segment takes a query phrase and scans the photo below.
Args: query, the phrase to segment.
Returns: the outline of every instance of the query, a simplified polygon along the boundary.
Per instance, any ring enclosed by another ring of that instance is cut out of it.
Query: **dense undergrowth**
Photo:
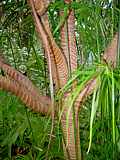
[[[61,141],[62,137],[62,134],[57,120],[55,120],[54,132],[52,136],[52,141],[50,142],[51,123],[51,119],[40,115],[31,111],[20,102],[17,97],[0,90],[0,160],[44,160],[46,156],[51,160],[60,160],[64,159]],[[5,56],[9,63],[18,70],[29,77],[40,90],[44,94],[49,95],[49,88],[48,71],[46,65],[46,61],[43,50],[41,49],[41,45],[36,37],[34,26],[29,9],[27,5],[27,1],[23,0],[13,1],[3,0],[0,6],[3,10],[0,29],[0,50]],[[118,16],[120,12],[118,8],[118,1],[99,0],[93,1],[84,0],[82,1],[74,1],[71,6],[75,10],[76,24],[76,37],[78,53],[78,67],[82,64],[89,65],[92,67],[93,62],[100,62],[101,56],[105,48],[112,38],[114,33],[118,30]],[[93,97],[91,96],[81,108],[80,115],[80,139],[83,159],[88,160],[120,160],[120,141],[118,136],[120,131],[119,120],[119,108],[115,111],[117,131],[116,134],[117,140],[116,145],[113,144],[112,123],[112,118],[111,118],[101,114],[105,112],[99,108],[96,113],[96,117],[94,120],[92,131],[92,142],[89,154],[87,154],[89,143],[91,110]],[[66,16],[65,14],[62,20],[56,13],[63,7],[66,15],[67,6],[61,1],[57,0],[49,6],[49,16],[56,41],[60,44],[60,35],[59,30],[61,23],[65,20]],[[114,96],[119,100],[119,93],[117,89]],[[115,102],[115,108],[120,105]],[[48,149],[49,142],[51,143],[49,150]],[[103,90],[103,98],[105,96]],[[81,76],[81,82],[83,77]],[[47,149],[49,153],[46,153]]]
[[[50,119],[45,117],[41,117],[39,114],[31,112],[25,107],[24,107],[16,97],[12,96],[8,93],[0,91],[0,158],[1,160],[14,159],[21,159],[28,160],[33,159],[40,160],[44,160],[46,155],[46,151],[48,150],[49,139],[50,135],[51,123]],[[55,134],[52,137],[52,141],[48,153],[48,157],[51,159],[63,159],[62,147],[60,143],[61,139],[61,134],[57,127],[58,126],[57,124],[55,130]]]
[[[0,159],[3,160],[15,159],[18,160],[33,160],[31,159],[40,160],[44,160],[46,155],[46,151],[48,150],[49,139],[51,127],[51,119],[45,117],[41,117],[41,115],[32,112],[20,103],[18,99],[10,94],[2,91],[0,91],[0,148]],[[93,138],[91,148],[89,154],[86,153],[88,148],[89,140],[89,119],[91,112],[89,101],[91,101],[91,96],[83,107],[82,106],[80,117],[80,133],[81,139],[82,157],[86,160],[97,160],[95,159],[102,160],[117,160],[120,158],[119,153],[119,143],[117,148],[113,148],[112,137],[112,128],[108,128],[106,120],[103,124],[103,121],[99,119],[101,118],[100,112],[97,113],[97,117],[93,129]],[[64,159],[61,143],[60,143],[62,135],[60,129],[59,131],[59,126],[56,121],[56,126],[54,130],[54,134],[52,135],[52,139],[49,151],[48,152],[48,158],[51,160],[56,160],[60,159],[60,160]]]

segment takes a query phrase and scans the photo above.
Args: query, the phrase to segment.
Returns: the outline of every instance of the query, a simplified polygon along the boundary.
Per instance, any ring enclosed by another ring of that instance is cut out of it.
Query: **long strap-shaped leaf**
[[[16,80],[12,80],[14,79],[14,76],[9,73],[8,70],[5,70],[6,73],[10,75],[9,76],[13,78],[13,79],[8,78],[10,77],[5,77],[1,76],[0,79],[0,86],[1,88],[11,92],[13,93],[21,99],[24,103],[37,111],[44,113],[48,113],[49,108],[51,108],[50,105],[51,103],[49,98],[40,96],[38,100],[37,96],[33,98],[32,90],[31,88],[27,89],[26,85],[24,85],[20,82],[21,81],[17,82],[17,77]],[[96,83],[96,78],[94,78],[89,81],[80,93],[77,99],[80,104],[83,103],[86,98],[89,94],[91,94],[94,89],[94,87]],[[115,56],[116,56],[117,41],[116,37],[113,41],[115,42],[110,45],[111,56],[110,56],[108,51],[105,51],[106,63],[108,59],[109,61],[110,62],[114,62],[112,61],[114,57]],[[44,33],[40,35],[43,36],[41,35],[46,35],[45,40],[46,43],[43,44],[48,44],[47,52],[48,51],[50,51],[51,45],[49,47],[49,41],[47,41],[47,37],[49,40],[49,36],[44,32],[46,32],[42,26],[42,23],[41,26],[42,28],[41,33]],[[72,159],[76,159],[75,154],[72,157],[72,151],[73,151],[71,141],[68,141],[68,148],[70,154],[71,152],[70,158]],[[72,123],[73,121],[71,117],[72,117],[72,113],[70,113],[70,115],[71,121],[69,121],[71,134],[68,135],[71,136],[72,136],[72,138],[67,139],[69,140],[73,140],[72,139],[74,134],[72,126]],[[78,105],[74,105],[78,107],[78,108],[75,107],[75,111],[77,109],[77,113],[79,109]],[[65,123],[66,125],[66,120],[63,116],[62,121],[64,121],[65,119]],[[67,127],[63,124],[63,128],[65,126],[64,131],[66,128]],[[72,141],[73,145],[75,145],[74,142],[76,141]],[[65,110],[63,115],[65,115],[66,116]],[[2,69],[6,68],[5,65]],[[47,104],[45,103],[44,105],[44,101],[48,103]],[[62,83],[61,83],[62,85],[64,84]],[[51,53],[52,55],[52,52]],[[114,63],[113,64],[114,66]],[[75,153],[75,150],[74,152]]]
[[[54,59],[51,60],[52,61],[54,60],[54,63],[56,66],[58,74],[60,87],[62,87],[66,82],[68,77],[68,73],[67,64],[64,56],[59,48],[55,42],[53,36],[52,38],[52,34],[51,34],[49,29],[44,26],[44,24],[40,19],[36,13],[36,10],[35,9],[33,0],[29,0],[32,10],[36,25],[38,32],[39,33],[43,43],[45,49],[47,54],[51,54],[52,55]]]
[[[21,85],[14,80],[9,78],[10,77],[6,77],[0,76],[0,88],[4,90],[8,91],[12,93],[18,97],[19,97],[21,101],[33,110],[33,111],[42,113],[43,114],[51,114],[51,99],[50,101],[49,97],[45,96],[39,96],[39,98],[32,95],[30,91],[26,89],[27,88],[23,86],[25,85]]]
[[[66,114],[68,113],[69,107],[64,106],[65,108],[63,112],[62,118],[61,119],[62,125],[64,132],[65,136],[67,132],[68,135],[66,140],[68,144],[68,146],[67,147],[70,158],[75,160],[76,158],[75,152],[76,154],[75,145],[75,141],[73,141],[73,135],[75,134],[73,130],[73,127],[74,129],[72,122],[74,121],[71,119],[72,115],[72,110],[70,111],[69,116],[69,120],[67,126],[69,127],[69,131],[65,129],[67,128],[66,125]],[[75,106],[74,110],[76,111],[75,113],[76,123],[76,127],[77,125],[78,118],[77,116],[81,106],[85,101],[88,96],[93,93],[94,90],[96,86],[97,82],[97,81],[96,77],[93,77],[93,78],[89,80],[81,91],[76,99],[76,101],[74,103],[74,108]],[[117,42],[118,34],[116,34],[111,43],[105,51],[103,56],[103,60],[105,59],[107,63],[111,63],[113,67],[114,67],[116,63],[115,59],[117,58],[115,58],[117,55]],[[68,157],[67,155],[67,159],[69,159]],[[104,56],[105,54],[105,57]],[[74,89],[73,90],[74,92]],[[77,143],[77,140],[76,141]]]
[[[71,118],[69,120],[69,128],[70,130],[69,135],[70,135],[68,140],[66,139],[67,135],[66,128],[66,124],[67,120],[63,118],[63,117],[62,115],[61,123],[62,121],[62,126],[65,138],[65,141],[68,141],[68,151],[70,155],[70,160],[71,158],[73,159],[77,159],[75,158],[76,156],[76,150],[75,143],[75,139],[74,134],[75,136],[74,128],[72,124],[73,122],[73,117],[72,119],[73,115],[72,116],[73,112],[71,112],[70,116]],[[46,24],[43,26],[46,26],[46,30],[50,38],[52,35],[50,31],[49,25],[48,24],[48,20],[47,16],[43,15],[45,16],[41,18],[43,23],[44,24]],[[65,42],[68,50],[69,47],[71,47],[71,51],[70,49],[71,54],[73,54],[73,49],[75,52],[74,53],[75,56],[77,52],[76,51],[77,50],[74,50],[74,46],[75,47],[77,46],[73,45],[75,41],[74,42],[70,41],[69,45],[67,46],[68,43]],[[73,28],[70,26],[69,31],[71,35],[74,35],[74,36],[71,36],[75,38],[74,31],[73,29],[74,29],[74,25]],[[55,42],[53,38],[52,45],[53,46],[57,45],[53,42]],[[74,118],[77,119],[78,119],[78,112],[75,113],[77,117]],[[77,56],[76,58],[76,62],[74,61],[76,64],[77,67]],[[63,115],[67,115],[66,114],[66,111],[65,110]],[[75,68],[75,66],[74,68],[72,64],[72,69],[74,70]],[[71,25],[75,24],[74,23],[72,20],[73,24]],[[63,53],[66,54],[66,51]],[[57,49],[56,52],[58,52]],[[66,58],[68,58],[67,55]],[[64,67],[62,66],[61,66],[62,68]],[[75,121],[78,122],[78,120]],[[54,52],[54,47],[53,50]],[[77,126],[78,129],[78,124]],[[67,158],[67,153],[66,156]],[[79,123],[75,123],[77,124]],[[71,57],[72,59],[72,56]],[[78,140],[79,142],[79,139]]]
[[[117,66],[116,65],[117,50],[118,40],[118,33],[116,33],[113,39],[106,49],[105,50],[104,54],[102,59],[107,63],[111,65],[113,67]],[[81,104],[83,104],[86,99],[89,95],[93,93],[93,91],[96,86],[96,81],[97,83],[96,77],[94,77],[90,80],[89,80],[85,86],[81,91],[77,98],[77,100],[79,103],[78,109],[80,106],[81,108]]]

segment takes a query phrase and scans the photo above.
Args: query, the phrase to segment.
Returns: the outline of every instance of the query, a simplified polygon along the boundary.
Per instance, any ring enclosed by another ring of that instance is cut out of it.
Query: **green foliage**
[[[85,160],[95,160],[97,159],[102,160],[106,159],[109,160],[113,160],[113,159],[117,160],[120,158],[119,155],[119,150],[114,147],[116,146],[113,146],[112,135],[111,136],[112,130],[112,128],[108,128],[108,121],[104,120],[101,120],[100,113],[101,112],[97,112],[92,131],[92,143],[91,148],[89,154],[86,153],[88,149],[89,139],[89,135],[90,123],[88,117],[90,117],[91,111],[91,106],[90,108],[88,101],[82,108],[80,116],[80,129],[81,143],[81,147],[83,152],[83,156]],[[89,102],[91,99],[90,97],[90,99]]]
[[[91,145],[92,135],[92,128],[94,117],[96,114],[97,108],[100,109],[101,117],[100,117],[104,126],[104,121],[106,121],[106,127],[110,129],[111,127],[111,133],[110,133],[112,137],[113,143],[113,145],[117,145],[119,137],[118,127],[117,124],[117,118],[115,117],[119,117],[119,111],[118,113],[119,103],[119,97],[117,100],[116,98],[118,95],[120,88],[118,84],[119,80],[120,82],[119,69],[114,70],[114,71],[106,67],[104,71],[99,78],[99,81],[100,83],[98,87],[95,91],[93,95],[92,106],[91,114],[90,125],[90,140],[88,153]],[[117,131],[118,133],[116,133]]]
[[[70,105],[72,107],[77,96],[84,86],[84,84],[94,76],[98,76],[98,84],[94,93],[94,94],[89,97],[83,107],[81,107],[80,118],[80,132],[82,153],[85,160],[105,160],[120,159],[119,155],[120,151],[120,139],[119,135],[120,129],[120,101],[119,72],[119,68],[113,71],[107,66],[103,65],[92,65],[96,62],[100,62],[102,53],[110,40],[112,39],[113,35],[117,30],[118,22],[118,16],[120,12],[117,1],[99,0],[94,1],[90,0],[74,1],[69,5],[64,4],[63,1],[57,0],[49,6],[49,17],[52,24],[52,28],[55,38],[59,45],[60,39],[60,35],[59,30],[67,15],[67,9],[71,8],[75,10],[76,22],[76,41],[78,49],[78,64],[80,67],[77,71],[73,73],[72,77],[65,86],[59,93],[57,99],[60,99],[66,91],[70,89],[74,80],[78,80],[78,85],[70,96],[67,101]],[[0,26],[0,48],[8,61],[14,67],[28,76],[39,88],[44,94],[49,94],[49,81],[47,77],[48,73],[46,66],[46,61],[41,46],[36,37],[35,31],[29,8],[25,0],[12,1],[6,0],[2,0],[2,14]],[[5,160],[13,158],[16,159],[23,159],[27,160],[34,159],[39,160],[45,159],[47,149],[49,141],[49,136],[51,128],[51,122],[48,118],[42,117],[36,113],[32,113],[21,104],[18,99],[10,94],[1,91],[0,94],[0,159]],[[60,142],[62,136],[58,125],[55,120],[55,126],[56,126],[48,155],[49,159],[63,159],[63,154]],[[64,17],[60,18],[58,13],[62,8],[64,11]],[[86,154],[89,145],[89,141],[91,146],[89,154]],[[19,153],[21,149],[24,153]]]
[[[47,148],[48,150],[49,136],[51,128],[51,123],[50,119],[44,117],[40,117],[40,115],[35,113],[31,112],[22,105],[21,105],[16,97],[12,96],[9,94],[4,92],[0,92],[0,98],[1,96],[0,103],[0,159],[4,160],[7,159],[13,159],[13,157],[16,159],[23,159],[28,160],[26,159],[32,160],[33,158],[37,160],[42,159],[40,160],[45,159],[46,153]],[[55,130],[56,130],[55,134],[53,136],[51,144],[51,148],[48,153],[49,160],[50,159],[55,159],[55,157],[59,159],[59,158],[62,159],[63,154],[61,148],[62,148],[60,142],[61,137],[61,133],[62,132],[58,131],[57,125],[58,126],[57,124]]]
[[[34,24],[31,15],[29,8],[26,1],[12,1],[14,2],[6,1],[2,1],[2,14],[0,28],[0,47],[1,45],[0,52],[4,55],[8,62],[18,70],[30,78],[40,89],[44,94],[49,94],[49,88],[48,90],[49,83],[48,76],[48,71],[46,65],[46,60],[42,49],[41,48],[40,42],[38,42],[34,28]]]
[[[120,137],[119,125],[120,113],[120,107],[119,109],[120,103],[119,97],[120,89],[119,85],[120,79],[120,68],[112,69],[106,65],[100,64],[98,64],[91,67],[82,67],[78,70],[76,71],[75,76],[73,73],[73,76],[64,87],[58,94],[58,99],[61,99],[64,94],[67,90],[71,90],[72,85],[75,80],[78,80],[78,85],[72,91],[66,102],[67,106],[69,106],[69,110],[70,111],[74,105],[74,103],[79,94],[83,89],[85,86],[86,82],[88,82],[91,78],[95,78],[96,79],[96,83],[94,87],[94,92],[89,101],[89,105],[87,107],[91,108],[91,111],[87,108],[85,109],[89,111],[89,116],[86,118],[90,117],[90,123],[90,124],[91,125],[87,124],[87,127],[81,129],[81,134],[82,134],[84,138],[87,136],[88,139],[89,137],[89,146],[86,145],[85,148],[88,147],[87,154],[92,150],[99,152],[99,148],[101,151],[101,146],[100,148],[101,143],[105,145],[106,146],[106,150],[105,151],[107,155],[103,158],[101,155],[101,159],[107,158],[112,159],[116,159],[119,157],[120,147],[119,149]],[[92,144],[92,138],[94,139],[94,143],[96,138],[99,143],[95,145],[93,142]],[[90,135],[88,136],[88,128],[90,127]],[[84,119],[84,123],[89,122],[88,120]],[[69,112],[68,112],[67,118],[68,120],[69,116]],[[86,128],[87,132],[82,130]],[[96,150],[96,145],[98,145],[98,147]],[[92,156],[91,153],[90,153],[90,157]],[[110,146],[107,148],[108,144]],[[89,160],[89,156],[85,155],[87,156]],[[108,154],[111,152],[111,155]],[[90,112],[91,112],[91,116],[90,116]],[[87,135],[85,136],[84,134],[87,134]],[[81,122],[80,125],[82,125]],[[97,132],[99,131],[100,133]],[[104,151],[104,146],[103,149]]]

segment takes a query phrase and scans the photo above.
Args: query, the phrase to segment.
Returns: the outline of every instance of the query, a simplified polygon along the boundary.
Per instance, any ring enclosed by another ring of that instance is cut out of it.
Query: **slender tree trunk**
[[[63,144],[64,152],[66,160],[68,159],[69,160],[80,160],[81,158],[80,145],[79,128],[79,124],[78,109],[80,108],[73,106],[76,108],[72,108],[70,109],[68,105],[67,106],[65,102],[64,101],[62,108],[64,108],[63,113],[61,118],[61,122],[63,133],[64,138],[63,139],[64,144],[63,142]],[[76,103],[75,105],[77,105]]]
[[[40,36],[42,40],[46,53],[51,59],[51,66],[56,69],[53,69],[53,79],[56,84],[56,89],[59,89],[65,85],[69,76],[68,73],[69,71],[69,74],[77,68],[77,52],[75,40],[75,28],[74,11],[70,9],[69,13],[68,18],[66,22],[66,26],[62,26],[61,35],[62,39],[61,42],[63,53],[57,45],[52,35],[48,21],[48,16],[41,16],[46,10],[46,5],[44,6],[43,2],[47,2],[46,0],[42,1],[43,0],[29,0],[30,5],[32,9],[33,16],[35,21],[35,25]],[[96,76],[87,82],[85,86],[81,91],[74,104],[74,107],[70,108],[67,102],[68,97],[70,93],[65,93],[64,98],[60,106],[62,111],[61,122],[62,129],[63,133],[63,144],[65,156],[66,160],[81,160],[80,144],[79,129],[79,120],[78,115],[80,106],[84,101],[93,91],[96,84]],[[0,57],[0,66],[5,72],[7,76],[0,76],[0,88],[11,92],[20,98],[22,101],[24,103],[31,108],[36,111],[45,114],[50,114],[50,116],[52,112],[51,99],[48,97],[39,95],[38,91],[32,84],[30,80],[14,69],[10,66],[4,63]],[[116,66],[117,39],[118,35],[117,33],[111,44],[107,49],[103,57],[104,61],[110,64],[114,67]],[[72,84],[71,93],[76,85],[76,82]],[[36,11],[34,3],[41,4],[37,6],[38,11]],[[71,3],[72,0],[65,0],[65,3]],[[42,8],[42,11],[38,10]],[[57,110],[57,108],[54,109]],[[48,66],[49,68],[49,63]]]
[[[79,129],[79,124],[78,111],[78,107],[79,103],[75,103],[73,108],[71,108],[68,120],[67,119],[67,115],[69,111],[69,105],[66,106],[66,103],[64,99],[62,109],[63,107],[63,114],[61,120],[62,128],[64,136],[64,152],[66,156],[66,159],[70,159],[73,160],[77,159],[80,160],[81,158],[80,144]],[[69,11],[67,19],[61,28],[61,46],[64,53],[66,57],[68,63],[69,77],[75,69],[77,69],[77,50],[75,32],[75,22],[74,11],[71,9],[69,9]],[[68,4],[71,3],[72,0],[64,0],[64,2]],[[71,91],[72,93],[72,90],[76,85],[77,82],[74,82]],[[64,14],[62,10],[60,13],[62,15]],[[68,95],[66,98],[67,99]]]

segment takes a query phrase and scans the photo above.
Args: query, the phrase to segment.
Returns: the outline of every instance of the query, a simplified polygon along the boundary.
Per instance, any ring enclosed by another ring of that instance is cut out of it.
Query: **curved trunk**
[[[67,22],[66,20],[62,26],[61,25],[60,31],[61,43],[61,47],[64,54],[66,58],[68,65],[69,75],[70,77],[70,57],[68,43],[68,33]],[[61,17],[64,16],[64,13],[61,9],[60,14]]]
[[[28,77],[25,76],[21,73],[12,67],[8,64],[5,63],[1,61],[1,58],[0,61],[0,68],[4,71],[5,75],[8,74],[6,75],[13,79],[18,83],[20,84],[18,85],[21,85],[25,87],[30,93],[31,91],[31,94],[35,97],[39,97],[40,94],[39,91],[28,78]]]
[[[67,81],[68,77],[68,70],[66,60],[64,55],[61,51],[59,47],[57,45],[54,39],[48,26],[48,25],[45,26],[46,23],[44,21],[44,17],[43,19],[37,15],[37,10],[36,12],[33,0],[29,0],[32,10],[33,15],[35,22],[38,33],[40,36],[42,40],[42,42],[44,46],[45,50],[48,55],[49,53],[52,58],[51,57],[51,62],[53,62],[55,64],[56,68],[57,74],[52,77],[57,77],[57,75],[59,80],[58,84],[59,82],[59,87],[63,87]],[[54,67],[53,70],[54,72]]]
[[[30,107],[33,111],[43,113],[41,114],[47,115],[51,114],[51,101],[49,97],[45,96],[38,95],[40,96],[38,97],[33,96],[31,92],[25,88],[22,84],[20,84],[16,81],[12,79],[9,79],[9,77],[6,77],[0,76],[0,88],[6,91],[8,91],[12,93],[18,97],[26,106]]]
[[[71,9],[67,20],[68,26],[68,45],[70,56],[69,55],[70,59],[70,67],[72,73],[76,68],[77,70],[77,48],[76,43],[75,28],[75,22],[74,11],[72,10]]]
[[[47,15],[42,12],[43,16],[39,15],[41,11],[37,13],[34,5],[35,1],[33,0],[29,0],[31,6],[36,27],[41,38],[48,58],[49,57],[51,58],[53,79],[57,85],[57,89],[64,86],[67,81],[68,77],[68,68],[67,64],[69,64],[69,70],[70,72],[74,71],[77,67],[77,53],[75,35],[75,23],[74,14],[73,10],[69,10],[68,18],[66,22],[66,26],[63,27],[61,31],[61,38],[62,38],[61,42],[63,53],[57,45],[52,35],[49,24]],[[79,109],[81,105],[88,96],[92,93],[96,84],[96,77],[92,77],[86,84],[76,99],[75,103],[73,108],[69,108],[68,104],[66,104],[67,99],[69,95],[69,93],[65,96],[61,108],[62,111],[61,122],[64,137],[63,139],[64,149],[66,160],[81,160],[80,146],[79,141],[80,140],[79,135],[79,124],[78,115]],[[3,62],[1,58],[0,64],[0,68],[2,68],[6,74],[5,76],[0,76],[0,88],[11,92],[21,99],[23,103],[30,107],[35,111],[45,114],[51,114],[52,112],[51,99],[46,96],[41,96],[38,91],[27,77],[23,76],[22,74]],[[105,62],[110,63],[114,68],[116,65],[117,41],[117,33],[111,44],[107,49],[104,54],[103,59]],[[76,86],[76,82],[72,85],[71,93],[75,86]],[[63,0],[67,3],[71,3],[72,0]],[[42,2],[43,1],[36,1],[42,3]],[[41,5],[37,8],[41,7]],[[44,4],[42,7],[44,8]]]
[[[66,109],[63,110],[63,113],[61,119],[61,123],[64,136],[64,151],[66,158],[66,159],[75,160],[80,160],[81,158],[80,144],[79,129],[78,109],[79,107],[78,108],[79,103],[76,101],[74,105],[74,108],[72,108],[68,117],[69,117],[67,121],[66,115],[67,116],[69,110],[69,106],[64,106],[67,104],[64,102],[62,107]],[[61,47],[66,57],[68,64],[69,72],[69,76],[71,75],[71,71],[72,73],[76,68],[77,70],[77,49],[76,45],[75,28],[75,21],[74,12],[73,10],[69,10],[69,13],[66,21],[62,26],[60,31],[61,37]],[[76,82],[74,82],[72,88],[73,90],[76,85]],[[67,1],[65,0],[65,3],[71,3],[71,0]],[[63,11],[62,12],[61,10],[60,15],[63,15]],[[68,127],[68,131],[67,129]],[[72,93],[72,90],[71,91]]]
[[[66,106],[66,103],[64,102],[62,107],[64,108],[61,118],[61,122],[63,134],[64,138],[63,136],[63,144],[64,152],[66,160],[81,160],[80,144],[79,129],[79,122],[78,109],[77,107],[69,109],[69,106]],[[77,105],[78,105],[76,101],[75,107]]]
[[[0,57],[0,68],[5,72],[5,76],[0,76],[0,88],[11,92],[15,95],[20,98],[22,102],[34,110],[34,111],[39,112],[45,114],[50,114],[51,116],[52,111],[51,100],[48,96],[40,96],[36,88],[29,79],[16,70],[14,69],[10,66],[6,64],[5,64],[4,60]],[[79,144],[79,124],[78,115],[79,109],[81,105],[85,100],[93,91],[97,83],[96,81],[96,77],[92,77],[91,80],[89,80],[81,91],[76,100],[73,108],[70,109],[68,105],[67,106],[66,101],[69,95],[65,96],[64,99],[62,108],[63,110],[61,118],[61,121],[64,138],[64,148],[66,159],[73,160],[78,160],[81,158]],[[113,39],[111,43],[105,51],[103,58],[104,61],[111,64],[114,68],[116,66],[117,48],[117,44],[118,32],[115,37]],[[68,114],[69,111],[69,116]]]

